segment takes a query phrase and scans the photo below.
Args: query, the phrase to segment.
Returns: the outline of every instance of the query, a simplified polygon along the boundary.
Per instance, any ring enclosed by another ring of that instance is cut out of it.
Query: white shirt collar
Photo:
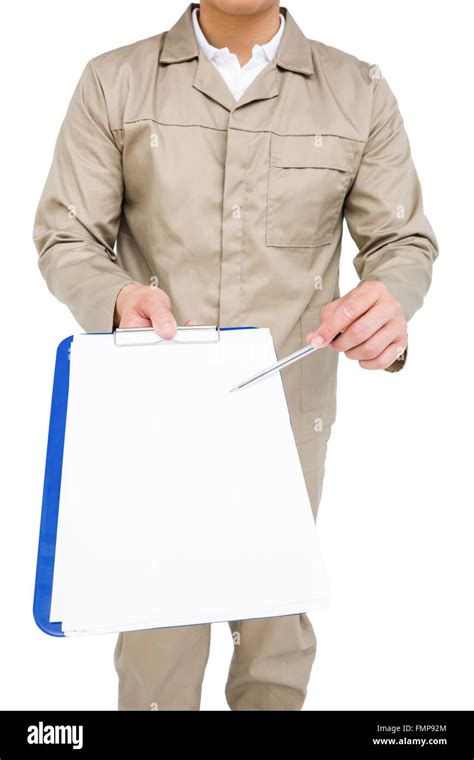
[[[192,15],[193,25],[199,46],[205,56],[211,61],[214,59],[217,54],[223,55],[230,58],[232,55],[227,47],[219,49],[211,45],[206,38],[203,33],[198,20],[198,9],[194,8]],[[285,23],[284,17],[280,12],[280,26],[273,38],[263,45],[254,45],[252,51],[252,58],[264,58],[268,61],[273,60],[284,31]]]

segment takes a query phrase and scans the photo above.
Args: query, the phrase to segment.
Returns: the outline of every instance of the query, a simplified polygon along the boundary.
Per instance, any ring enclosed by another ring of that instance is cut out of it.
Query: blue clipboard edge
[[[42,506],[40,525],[33,610],[34,619],[39,628],[46,633],[53,636],[64,636],[60,622],[50,622],[50,616],[56,543],[65,431],[67,414],[69,383],[69,352],[74,336],[69,336],[59,344],[56,355],[45,470]]]
[[[33,617],[38,627],[46,634],[57,637],[64,637],[61,622],[50,622],[56,544],[59,510],[65,432],[67,416],[70,366],[69,355],[74,336],[70,335],[62,341],[57,347],[53,386],[46,458],[36,571],[33,608]],[[222,331],[256,329],[254,326],[220,328]],[[92,333],[96,334],[112,334],[110,333]]]

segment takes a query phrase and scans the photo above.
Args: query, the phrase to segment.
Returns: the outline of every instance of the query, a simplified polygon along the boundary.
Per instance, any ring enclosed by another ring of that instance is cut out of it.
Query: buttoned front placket
[[[279,92],[276,64],[272,62],[261,72],[244,93],[242,97],[236,102],[219,74],[212,65],[204,56],[200,55],[199,61],[193,86],[225,108],[228,112],[226,150],[223,158],[224,170],[224,178],[222,208],[222,238],[218,314],[218,323],[221,327],[242,325],[244,319],[242,265],[245,252],[246,197],[253,189],[247,186],[246,179],[249,157],[251,135],[245,127],[248,120],[248,109],[252,107],[253,102],[276,97]]]

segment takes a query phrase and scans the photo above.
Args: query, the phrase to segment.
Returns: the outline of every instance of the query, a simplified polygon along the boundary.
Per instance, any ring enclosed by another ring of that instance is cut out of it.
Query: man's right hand
[[[177,323],[171,311],[171,303],[167,294],[158,287],[146,286],[139,283],[131,283],[121,288],[116,301],[114,319],[114,325],[123,328],[153,327],[160,336],[165,339],[171,339],[176,335]],[[195,320],[188,320],[185,325],[196,324]]]

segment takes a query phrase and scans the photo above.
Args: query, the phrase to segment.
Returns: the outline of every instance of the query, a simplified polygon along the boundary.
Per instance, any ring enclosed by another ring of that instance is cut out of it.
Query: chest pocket
[[[331,243],[337,223],[340,218],[344,199],[351,180],[354,161],[354,147],[352,142],[334,135],[312,136],[288,136],[272,135],[271,139],[267,210],[266,241],[268,246],[287,247],[316,247]]]

